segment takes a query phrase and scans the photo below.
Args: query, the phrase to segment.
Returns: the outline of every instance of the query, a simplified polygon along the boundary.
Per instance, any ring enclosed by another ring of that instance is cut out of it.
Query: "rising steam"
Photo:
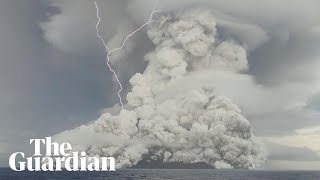
[[[75,150],[85,150],[89,156],[114,156],[117,161],[118,167],[130,167],[136,164],[144,158],[166,162],[180,162],[187,163],[204,162],[218,168],[259,168],[265,164],[265,153],[263,145],[253,134],[250,122],[245,118],[237,105],[216,90],[217,84],[211,83],[187,82],[193,88],[180,86],[178,91],[170,91],[170,95],[164,95],[169,87],[173,87],[184,77],[188,77],[208,71],[219,74],[228,74],[239,75],[248,69],[248,65],[246,51],[241,45],[230,39],[220,39],[217,31],[215,18],[209,11],[202,9],[194,9],[185,11],[178,15],[168,14],[159,15],[158,21],[148,27],[147,32],[149,38],[156,47],[144,57],[148,64],[143,74],[137,73],[130,80],[132,87],[131,91],[127,94],[127,105],[116,116],[109,113],[102,114],[100,118],[91,124],[58,134],[54,137],[56,141],[67,141],[72,144]]]

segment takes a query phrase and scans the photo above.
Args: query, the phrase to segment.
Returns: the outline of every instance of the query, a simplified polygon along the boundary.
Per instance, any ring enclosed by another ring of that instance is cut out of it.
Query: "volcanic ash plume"
[[[215,90],[215,84],[206,84],[186,90],[180,90],[178,94],[170,94],[170,98],[158,98],[164,93],[166,88],[176,83],[178,79],[207,71],[215,71],[238,74],[247,70],[248,66],[245,49],[232,40],[219,40],[215,20],[211,13],[202,9],[188,10],[178,16],[170,15],[163,15],[158,17],[159,21],[151,25],[147,31],[148,36],[155,45],[155,49],[144,57],[148,64],[143,74],[136,73],[131,79],[132,90],[128,93],[126,109],[121,110],[119,114],[115,116],[108,113],[103,114],[100,118],[91,124],[55,135],[55,141],[67,141],[72,144],[75,150],[86,151],[89,156],[114,156],[118,167],[130,167],[145,159],[165,162],[178,162],[189,163],[204,162],[218,168],[260,168],[265,162],[265,152],[263,146],[252,133],[251,124],[242,114],[238,106]]]

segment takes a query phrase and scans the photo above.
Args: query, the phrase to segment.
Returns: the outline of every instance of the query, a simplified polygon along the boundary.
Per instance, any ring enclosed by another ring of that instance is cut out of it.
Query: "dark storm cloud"
[[[105,67],[104,56],[103,52],[95,51],[85,54],[72,54],[59,51],[46,42],[43,38],[43,33],[39,25],[42,22],[47,21],[50,16],[60,12],[59,10],[49,6],[48,2],[39,0],[21,1],[4,0],[0,2],[0,52],[1,56],[0,61],[0,112],[1,116],[0,137],[0,141],[1,147],[0,152],[2,157],[1,165],[7,165],[7,154],[24,149],[27,143],[29,138],[49,136],[62,130],[70,128],[94,119],[99,115],[99,111],[104,108],[113,104],[111,100],[112,91],[110,74]]]
[[[251,72],[256,78],[259,82],[270,85],[285,83],[292,81],[302,81],[302,82],[315,80],[320,77],[317,75],[317,69],[316,63],[319,62],[320,57],[320,53],[319,49],[320,45],[320,37],[312,34],[308,34],[308,32],[292,32],[288,31],[281,32],[285,34],[274,33],[270,40],[262,46],[260,47],[249,56],[249,60],[251,67]],[[307,68],[310,71],[306,71]]]

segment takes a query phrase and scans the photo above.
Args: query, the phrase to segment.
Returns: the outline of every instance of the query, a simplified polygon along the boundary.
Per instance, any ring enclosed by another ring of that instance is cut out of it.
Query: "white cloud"
[[[133,89],[127,95],[128,103],[126,109],[121,110],[119,114],[114,116],[108,113],[103,114],[98,120],[87,126],[83,126],[77,129],[58,134],[54,139],[59,141],[67,140],[81,150],[85,150],[90,155],[105,155],[109,154],[114,155],[119,167],[129,167],[134,165],[144,158],[148,158],[165,162],[182,162],[186,163],[205,162],[219,168],[259,168],[263,166],[265,161],[265,153],[263,145],[252,133],[250,122],[242,115],[242,111],[228,98],[211,86],[221,86],[215,82],[207,82],[206,85],[188,82],[191,87],[180,92],[171,91],[169,98],[158,98],[171,84],[175,84],[192,72],[203,75],[205,70],[213,72],[221,70],[223,76],[247,80],[238,72],[247,71],[247,62],[245,50],[239,45],[229,40],[223,41],[219,39],[215,29],[216,24],[209,10],[194,9],[182,13],[179,18],[175,18],[170,15],[164,15],[165,23],[154,24],[148,31],[149,37],[156,47],[146,55],[147,67],[143,74],[136,73],[130,80]],[[114,141],[98,142],[89,139],[103,139],[107,136]],[[81,136],[92,137],[87,140],[76,138]]]
[[[266,166],[266,169],[271,170],[277,170],[275,171],[284,170],[299,170],[297,171],[306,170],[314,170],[318,171],[320,168],[320,161],[293,161],[275,160],[271,160],[270,162],[269,160]]]
[[[277,143],[292,147],[305,147],[310,149],[317,153],[320,157],[320,126],[315,126],[317,127],[314,127],[298,129],[295,130],[295,134],[291,135],[284,136],[280,137],[265,137],[266,140]]]

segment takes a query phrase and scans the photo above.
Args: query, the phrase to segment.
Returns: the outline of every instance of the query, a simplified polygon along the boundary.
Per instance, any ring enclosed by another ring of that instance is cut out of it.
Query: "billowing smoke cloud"
[[[106,112],[96,121],[91,124],[58,134],[54,137],[56,141],[67,141],[73,144],[74,150],[85,150],[89,156],[114,156],[119,167],[131,167],[143,159],[155,160],[165,162],[179,162],[188,163],[205,162],[217,168],[258,168],[263,166],[265,162],[265,151],[261,142],[253,135],[251,124],[244,116],[240,108],[229,99],[216,90],[217,84],[207,82],[203,84],[191,81],[187,83],[194,86],[178,91],[172,91],[169,98],[164,98],[164,92],[185,77],[209,71],[221,76],[239,76],[248,69],[246,49],[232,39],[219,39],[219,34],[216,27],[216,20],[209,10],[202,9],[184,10],[179,14],[164,13],[157,18],[157,22],[151,25],[147,31],[148,37],[156,47],[144,57],[148,65],[142,74],[137,73],[129,80],[132,88],[127,95],[127,105],[117,116]]]

